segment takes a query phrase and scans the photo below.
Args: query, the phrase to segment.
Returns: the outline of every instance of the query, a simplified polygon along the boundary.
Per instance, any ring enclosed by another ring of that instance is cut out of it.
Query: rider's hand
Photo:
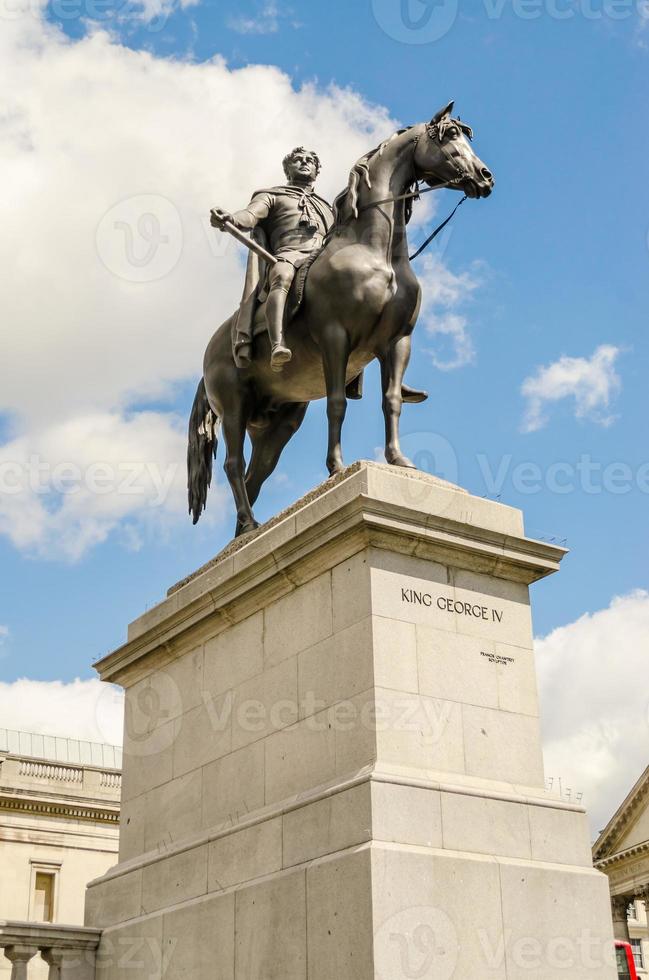
[[[216,207],[211,209],[210,218],[212,227],[223,229],[225,222],[233,223],[233,218],[231,214],[220,208]]]

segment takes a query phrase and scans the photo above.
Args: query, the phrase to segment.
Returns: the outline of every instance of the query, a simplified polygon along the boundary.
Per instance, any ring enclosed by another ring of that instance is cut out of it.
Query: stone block
[[[297,657],[292,657],[268,668],[264,672],[241,684],[233,691],[232,702],[232,749],[236,750],[266,737],[273,732],[289,727],[297,721],[298,713]]]
[[[333,730],[335,743],[335,774],[340,780],[353,778],[359,773],[375,763],[377,758],[377,727],[376,696],[373,688],[332,707],[326,714],[327,719]]]
[[[138,747],[131,744],[124,748],[123,760],[122,802],[127,802],[171,780],[173,776],[173,746],[181,726],[181,719],[169,723],[158,730],[156,741],[145,743]],[[165,746],[158,751],[147,752],[147,748],[154,749],[157,745]]]
[[[282,867],[282,820],[280,816],[247,828],[225,835],[209,843],[208,892],[222,891],[232,886],[279,871]]]
[[[173,780],[149,792],[146,797],[144,820],[144,850],[148,851],[158,848],[172,846],[198,831],[201,826],[202,784],[202,774],[200,769]]]
[[[501,976],[506,972],[507,980],[542,980],[565,975],[578,980],[614,980],[617,972],[613,964],[613,939],[610,915],[602,914],[610,909],[607,877],[592,870],[569,870],[558,872],[556,866],[519,865],[500,860],[503,917],[508,929],[504,948],[505,960],[501,965]]]
[[[296,588],[287,595],[277,600],[264,610],[264,654],[266,666],[273,666],[311,646],[333,633],[331,574],[327,572]]]
[[[204,651],[204,689],[207,694],[216,697],[252,678],[263,671],[263,639],[264,617],[261,611],[228,628],[205,642]]]
[[[333,601],[333,632],[339,632],[372,614],[372,598],[370,586],[369,550],[365,549],[334,567],[331,576],[331,582]]]
[[[202,702],[202,694],[204,686],[204,673],[203,668],[204,662],[203,645],[181,655],[166,665],[164,672],[168,681],[176,687],[179,698],[168,697],[165,709],[169,718],[177,717],[194,708]]]
[[[128,861],[142,854],[144,850],[146,793],[133,799],[122,802],[120,810],[119,857],[120,862]]]
[[[498,865],[492,858],[443,855],[421,848],[404,849],[397,846],[372,845],[372,892],[374,912],[374,951],[377,980],[404,980],[409,976],[429,976],[438,980],[453,980],[457,977],[500,980],[506,975],[501,966],[491,965],[484,954],[483,939],[501,937],[503,930],[503,920],[498,899],[499,885]]]
[[[234,893],[221,896],[212,896],[163,914],[162,949],[164,961],[164,980],[201,980],[208,977],[212,980],[234,980],[234,943],[235,933],[234,910]]]
[[[422,694],[430,697],[493,708],[499,708],[498,674],[497,668],[489,658],[496,655],[494,643],[476,638],[435,628],[420,624],[416,626],[416,633],[419,679],[419,689]]]
[[[265,741],[266,804],[278,802],[292,797],[333,780],[336,774],[336,732],[330,721],[329,709],[269,736]]]
[[[462,718],[462,706],[455,702],[381,689],[376,689],[377,718],[376,723],[377,757],[383,763],[411,769],[463,772],[465,767]]]
[[[372,838],[372,814],[370,785],[366,783],[291,811],[285,814],[283,820],[283,863],[285,868],[363,843]]]
[[[527,806],[518,803],[456,793],[442,792],[441,805],[444,849],[490,855],[498,855],[531,859],[530,829]]]
[[[233,699],[229,692],[224,695],[213,699],[208,699],[202,704],[186,713],[179,719],[181,725],[173,744],[173,777],[182,776],[228,754],[232,748]]]
[[[585,813],[558,808],[539,806],[530,806],[529,813],[531,844],[531,856],[535,861],[584,867],[590,869],[592,865],[592,852],[589,844],[590,836],[588,820]]]
[[[307,980],[306,950],[307,946],[305,872],[301,870],[281,875],[259,884],[244,887],[236,893],[235,918],[236,928],[235,980]],[[308,980],[314,979],[309,971]]]
[[[308,952],[308,980],[374,980],[371,853],[368,845],[354,852],[317,862],[307,868]]]
[[[208,848],[206,844],[196,847],[191,847],[179,853],[164,856],[144,867],[142,874],[142,908],[144,912],[149,913],[199,897],[207,893]]]
[[[539,716],[538,691],[533,648],[525,648],[495,643],[495,655],[499,662],[495,665],[498,681],[498,707],[504,711]]]
[[[419,689],[416,628],[413,624],[385,618],[381,616],[372,616],[372,635],[374,662],[374,681],[377,687],[387,688],[396,691],[417,693]]]
[[[437,848],[443,847],[440,794],[438,790],[391,783],[373,782],[371,790],[372,796],[372,836],[375,841],[409,844]]]
[[[143,873],[141,868],[92,882],[86,891],[85,925],[98,928],[107,928],[117,923],[122,923],[142,915],[142,889]]]
[[[164,968],[162,941],[162,915],[143,918],[116,929],[109,929],[103,933],[97,953],[96,966],[96,980],[122,980],[126,977],[136,977],[141,980],[167,980]]]
[[[202,815],[201,822],[204,829],[216,828],[223,823],[233,824],[264,805],[265,799],[265,750],[263,741],[259,741],[223,757],[204,767],[202,771],[203,786],[202,793]]]
[[[544,787],[543,759],[541,751],[539,720],[534,717],[467,705],[463,705],[462,710],[466,774],[483,778],[536,787]]]
[[[298,655],[298,698],[301,718],[314,714],[340,701],[348,699],[371,688],[373,683],[373,665],[372,620],[368,617],[312,646]]]

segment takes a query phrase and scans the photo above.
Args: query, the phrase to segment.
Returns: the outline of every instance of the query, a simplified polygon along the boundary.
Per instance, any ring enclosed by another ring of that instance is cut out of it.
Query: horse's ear
[[[455,103],[453,99],[447,106],[434,115],[431,121],[431,125],[436,125],[440,123],[442,119],[443,119],[451,115],[453,111]]]

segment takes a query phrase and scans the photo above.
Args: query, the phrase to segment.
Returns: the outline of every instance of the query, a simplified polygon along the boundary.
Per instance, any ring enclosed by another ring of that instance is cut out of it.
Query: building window
[[[37,921],[48,922],[53,922],[54,914],[54,903],[55,875],[50,873],[37,872],[35,876],[34,893],[34,918]]]
[[[44,922],[56,922],[56,915],[58,899],[58,883],[61,864],[31,861],[31,881],[29,919],[33,921]]]
[[[634,921],[638,919],[638,915],[637,906],[634,900],[629,906],[627,911],[627,915],[628,919],[634,920]]]
[[[630,944],[632,948],[636,969],[644,970],[644,958],[641,939],[630,938]]]

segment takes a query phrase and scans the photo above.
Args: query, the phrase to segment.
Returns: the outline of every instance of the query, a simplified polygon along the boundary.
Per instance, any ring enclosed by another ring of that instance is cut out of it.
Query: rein
[[[391,197],[373,202],[358,209],[358,214],[387,203],[395,203],[402,200],[413,199],[419,199],[420,195],[451,186],[458,180],[422,189],[418,188],[400,195]],[[467,199],[466,193],[450,214],[428,237],[415,253],[409,256],[409,261],[416,259],[438,236],[446,227],[455,215],[459,208]]]

